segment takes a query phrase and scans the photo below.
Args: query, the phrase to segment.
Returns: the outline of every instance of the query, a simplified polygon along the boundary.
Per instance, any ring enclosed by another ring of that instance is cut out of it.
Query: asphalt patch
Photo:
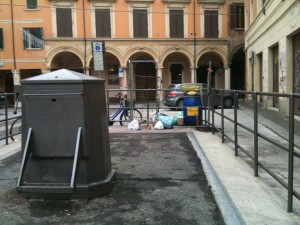
[[[28,200],[19,195],[16,191],[16,184],[19,173],[21,154],[0,162],[0,172],[0,204],[1,210],[0,214],[1,224],[99,224],[107,225],[120,224],[140,225],[144,224],[183,225],[203,224],[207,225],[212,224],[225,224],[219,209],[216,203],[203,171],[200,159],[198,158],[186,133],[135,133],[126,134],[110,134],[112,161],[112,167],[117,173],[117,181],[112,193],[103,197],[87,200]]]

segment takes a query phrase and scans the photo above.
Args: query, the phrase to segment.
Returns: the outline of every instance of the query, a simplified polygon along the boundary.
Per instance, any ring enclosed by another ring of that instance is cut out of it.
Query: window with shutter
[[[244,6],[242,5],[238,5],[232,4],[234,5],[230,5],[230,28],[233,29],[243,29],[244,27]]]
[[[24,28],[22,29],[23,37],[23,45],[25,49],[39,49],[43,48],[43,29],[41,28]]]
[[[57,32],[57,37],[73,37],[72,24],[72,10],[69,8],[57,8],[56,11]]]
[[[110,10],[108,9],[97,9],[95,10],[96,30],[96,36],[99,37],[111,37],[111,29],[110,14]]]
[[[3,28],[0,28],[0,49],[3,49],[4,47],[3,33]]]
[[[205,14],[205,38],[218,38],[218,11],[212,10],[206,10],[204,14]]]
[[[133,27],[134,37],[139,38],[144,38],[148,37],[148,16],[147,9],[133,9]]]
[[[27,9],[37,9],[37,0],[27,0]]]
[[[170,37],[173,38],[183,38],[184,36],[184,25],[183,14],[183,10],[170,10],[169,14],[170,26]]]

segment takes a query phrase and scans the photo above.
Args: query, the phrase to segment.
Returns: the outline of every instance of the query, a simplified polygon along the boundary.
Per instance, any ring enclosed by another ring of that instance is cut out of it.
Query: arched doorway
[[[119,71],[120,63],[117,57],[114,55],[110,53],[106,52],[104,56],[103,62],[104,64],[104,70],[102,71],[95,71],[94,68],[94,59],[92,58],[89,64],[89,71],[90,75],[101,78],[106,80],[106,87],[111,88],[118,88],[124,86],[121,84],[121,80],[119,76]]]
[[[139,101],[155,101],[156,99],[156,91],[148,91],[144,89],[157,89],[156,88],[157,80],[156,69],[156,65],[154,59],[149,54],[145,53],[137,53],[131,57],[130,58],[133,64],[133,79],[134,83],[132,87],[136,89],[142,89],[144,90],[137,90],[136,93],[136,100]]]
[[[236,90],[245,90],[245,54],[243,50],[244,49],[239,49],[233,56],[231,62],[230,68],[231,74],[231,89]]]
[[[182,83],[182,78],[183,68],[182,64],[171,64],[170,68],[171,76],[171,83],[174,84],[178,84]]]
[[[187,83],[191,82],[191,76],[190,61],[187,55],[186,55],[181,52],[171,52],[164,60],[163,65],[164,71],[163,69],[162,80],[163,80],[162,85],[163,88],[167,88],[170,84]]]
[[[219,55],[215,53],[209,52],[201,56],[198,62],[197,75],[197,82],[200,83],[207,83],[209,63],[211,63],[211,70],[212,68],[211,75],[211,79],[210,84],[216,87],[217,88],[224,88],[225,84],[224,77],[224,64],[222,60]]]
[[[84,73],[82,62],[78,56],[71,52],[61,52],[54,57],[51,63],[51,71],[54,71],[60,69],[66,69],[71,70],[77,72]]]

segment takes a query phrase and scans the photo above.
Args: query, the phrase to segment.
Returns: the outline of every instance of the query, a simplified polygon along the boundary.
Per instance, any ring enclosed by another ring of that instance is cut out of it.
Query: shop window
[[[43,29],[41,28],[24,28],[22,29],[23,35],[23,45],[25,49],[39,49],[43,48]]]
[[[37,0],[27,0],[27,9],[37,9]]]
[[[108,84],[112,85],[114,84],[119,85],[118,69],[118,65],[108,65]]]
[[[4,47],[3,33],[3,28],[0,28],[0,49],[3,49]]]
[[[218,38],[218,11],[212,10],[205,10],[205,19],[204,17],[205,23],[205,38]]]
[[[57,37],[73,37],[72,20],[72,9],[70,8],[56,8],[56,14],[57,32]]]
[[[99,37],[111,37],[111,30],[110,13],[110,9],[97,9],[95,10],[96,30],[96,36]]]
[[[148,14],[147,9],[133,9],[133,21],[134,37],[137,38],[147,38],[148,36]]]
[[[183,14],[183,10],[171,10],[169,11],[170,21],[170,37],[173,38],[183,38],[184,36],[184,23]]]

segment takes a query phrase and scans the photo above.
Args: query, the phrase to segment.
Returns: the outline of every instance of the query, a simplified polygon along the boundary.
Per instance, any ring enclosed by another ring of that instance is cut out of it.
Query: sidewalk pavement
[[[198,156],[201,160],[203,168],[213,192],[214,196],[226,223],[226,224],[277,225],[289,225],[300,224],[300,201],[294,197],[294,213],[287,213],[287,190],[284,189],[270,183],[271,178],[266,179],[267,175],[261,170],[259,172],[259,177],[254,177],[253,167],[251,162],[244,156],[240,154],[240,157],[235,157],[232,146],[229,142],[222,143],[218,134],[213,135],[212,133],[197,131],[190,127],[181,126],[177,126],[172,129],[157,131],[149,130],[145,127],[138,131],[128,131],[126,127],[115,125],[108,128],[110,133],[159,133],[186,132]],[[1,143],[0,159],[4,159],[11,154],[20,151],[20,142],[13,142],[6,146]],[[272,126],[270,114],[274,112],[269,111],[266,115],[261,114],[260,125],[266,127],[270,130]],[[252,120],[250,110],[245,106],[240,106],[244,113],[243,116],[244,121]],[[284,138],[282,133],[286,132],[286,126],[279,121],[276,125],[282,129],[281,138]],[[171,114],[171,111],[166,111],[165,114]],[[226,113],[231,114],[230,109]],[[275,131],[280,129],[276,126]],[[294,175],[299,177],[298,172]],[[167,146],[169,143],[162,143]],[[237,220],[240,216],[241,220]],[[297,163],[297,170],[299,168]]]

